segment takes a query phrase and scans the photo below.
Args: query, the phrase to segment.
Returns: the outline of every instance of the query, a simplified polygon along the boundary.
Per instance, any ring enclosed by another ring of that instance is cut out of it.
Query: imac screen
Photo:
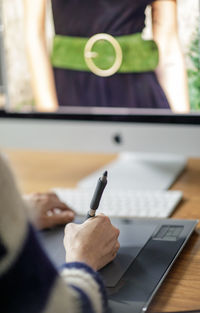
[[[153,1],[145,0],[139,1],[125,0],[122,5],[120,0],[80,1],[79,8],[75,7],[74,1],[70,0],[64,5],[63,1],[53,0],[43,13],[44,0],[37,9],[45,15],[46,25],[42,22],[35,23],[36,14],[30,5],[23,7],[18,0],[4,1],[1,7],[1,44],[4,48],[1,52],[5,65],[1,64],[0,91],[7,90],[7,102],[1,93],[1,106],[7,113],[34,113],[38,112],[72,116],[82,116],[83,121],[86,116],[98,116],[116,119],[126,117],[149,116],[198,116],[200,111],[200,38],[199,0],[163,1]]]

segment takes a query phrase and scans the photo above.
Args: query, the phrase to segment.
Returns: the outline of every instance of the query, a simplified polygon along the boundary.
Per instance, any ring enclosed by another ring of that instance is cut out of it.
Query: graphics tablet
[[[106,286],[109,298],[109,308],[108,313],[134,312],[134,313],[146,311],[149,304],[164,279],[195,228],[197,220],[154,219],[118,219],[113,218],[112,223],[120,229],[120,247],[116,259],[101,270],[100,273]],[[56,266],[62,265],[65,261],[65,251],[63,245],[64,228],[58,228],[38,233],[42,243],[50,258]],[[80,223],[82,220],[77,218],[75,222]]]

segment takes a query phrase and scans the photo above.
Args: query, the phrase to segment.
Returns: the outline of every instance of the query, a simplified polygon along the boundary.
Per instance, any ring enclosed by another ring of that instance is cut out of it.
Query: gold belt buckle
[[[95,74],[99,76],[104,77],[110,76],[116,73],[120,67],[122,62],[122,50],[119,43],[118,42],[114,37],[106,33],[98,33],[100,34],[96,34],[91,37],[90,37],[85,46],[84,53],[84,58],[87,65],[90,70]],[[92,48],[95,43],[100,40],[106,40],[113,46],[116,55],[114,64],[109,68],[104,70],[97,67],[93,61],[93,60],[97,55],[97,53],[92,51]]]

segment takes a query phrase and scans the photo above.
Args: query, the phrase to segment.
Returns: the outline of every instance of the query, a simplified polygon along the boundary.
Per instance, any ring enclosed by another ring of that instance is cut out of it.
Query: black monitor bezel
[[[17,113],[19,112],[7,112],[3,110],[0,110],[0,118],[18,119],[47,120],[61,120],[71,121],[94,122],[107,122],[112,123],[116,122],[127,123],[136,123],[159,124],[168,124],[191,125],[200,125],[200,115],[195,114],[193,113],[189,115],[183,114],[175,114],[167,115],[169,114],[160,115],[162,114],[150,115],[145,114],[127,115],[121,115],[99,114],[85,114],[49,113],[33,112],[27,113],[23,112]]]

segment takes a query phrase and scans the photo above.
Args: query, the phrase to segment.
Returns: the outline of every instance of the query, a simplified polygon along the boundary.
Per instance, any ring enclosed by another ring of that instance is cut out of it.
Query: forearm
[[[52,67],[50,63],[49,57],[46,45],[44,38],[42,38],[33,34],[29,36],[26,41],[27,51],[28,58],[31,72],[31,80],[35,99],[38,112],[39,111],[55,111],[58,107],[58,102],[56,92],[54,79]]]
[[[27,218],[26,213],[27,208],[17,188],[11,172],[5,161],[0,155],[0,196],[1,200],[0,209],[0,292],[0,305],[2,312],[55,312],[78,313],[87,313],[85,312],[99,313],[103,312],[106,302],[105,291],[103,286],[97,273],[87,266],[81,263],[73,263],[65,265],[61,277],[48,258],[41,247],[34,230]]]
[[[107,298],[104,285],[98,273],[96,272],[90,267],[83,263],[79,262],[75,262],[71,263],[66,263],[63,267],[61,274],[62,278],[63,278],[67,285],[71,287],[71,291],[69,291],[73,296],[75,302],[79,303],[81,302],[82,312],[79,308],[78,313],[79,311],[84,313],[91,312],[106,312],[107,306]]]
[[[29,225],[25,238],[21,242],[20,248],[6,269],[2,267],[3,258],[1,253],[0,262],[0,288],[1,298],[0,303],[2,312],[47,312],[84,313],[102,313],[106,311],[107,303],[105,289],[97,273],[87,266],[82,263],[70,263],[65,265],[61,277],[56,270],[45,254],[37,240],[35,233],[31,225]],[[9,255],[8,249],[5,254]]]
[[[186,71],[184,58],[181,49],[178,36],[177,9],[177,5],[176,0],[166,0],[164,1],[154,1],[152,4],[152,22],[153,38],[156,42],[158,46],[159,52],[159,63],[158,67],[156,71],[158,79],[167,97],[172,110],[173,111],[179,113],[187,113],[189,110],[189,105],[188,88]]]
[[[169,102],[171,108],[173,112],[180,113],[185,113],[189,112],[189,100],[188,91],[187,74],[186,74],[184,58],[179,48],[177,42],[168,52],[160,50],[160,59],[158,67],[156,70],[156,72],[159,82],[163,89],[166,95]]]

